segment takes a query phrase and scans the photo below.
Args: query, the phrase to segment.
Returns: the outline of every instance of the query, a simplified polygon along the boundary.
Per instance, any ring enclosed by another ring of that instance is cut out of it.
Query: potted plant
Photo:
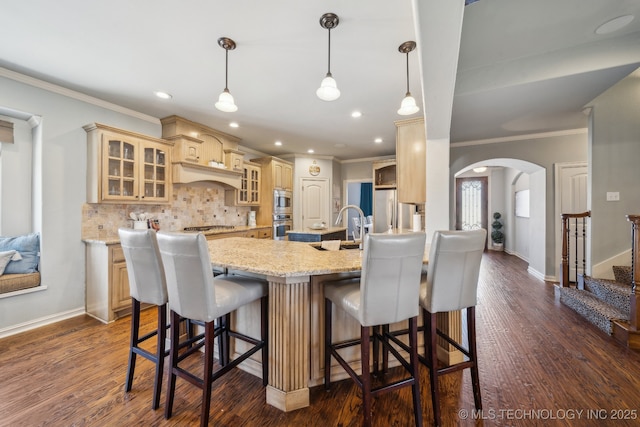
[[[491,237],[493,245],[492,244],[494,250],[499,250],[499,251],[503,250],[504,234],[501,230],[503,226],[502,222],[500,221],[501,215],[498,211],[493,214],[493,221],[491,225],[493,230],[491,233]]]

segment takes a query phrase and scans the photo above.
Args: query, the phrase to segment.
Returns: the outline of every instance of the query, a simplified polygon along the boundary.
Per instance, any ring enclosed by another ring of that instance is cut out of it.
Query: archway
[[[471,163],[456,171],[452,170],[454,178],[468,176],[486,176],[488,180],[488,213],[501,212],[503,216],[505,239],[504,247],[506,252],[520,257],[529,263],[528,271],[545,281],[545,265],[547,252],[546,245],[546,169],[536,164],[518,159],[500,158],[493,158]],[[516,193],[526,190],[529,192],[529,217],[516,215]],[[473,168],[486,167],[484,171],[474,172]],[[455,184],[451,188],[455,189]]]

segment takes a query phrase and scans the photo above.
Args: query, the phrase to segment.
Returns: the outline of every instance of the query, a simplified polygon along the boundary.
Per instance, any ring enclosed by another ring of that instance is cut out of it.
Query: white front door
[[[316,223],[325,223],[330,227],[331,215],[331,207],[329,189],[329,182],[328,178],[302,178],[302,228],[309,227]]]
[[[557,277],[560,277],[559,265],[561,260],[562,242],[562,228],[561,213],[580,213],[588,211],[587,200],[587,177],[588,171],[587,164],[583,162],[575,163],[561,163],[555,165],[556,173],[556,241]],[[569,253],[571,258],[569,262],[570,269],[569,278],[571,282],[576,281],[577,274],[583,274],[583,260],[586,260],[587,255],[584,251],[584,237],[588,231],[589,220],[578,219],[577,221],[570,221]],[[576,254],[578,262],[576,267]]]

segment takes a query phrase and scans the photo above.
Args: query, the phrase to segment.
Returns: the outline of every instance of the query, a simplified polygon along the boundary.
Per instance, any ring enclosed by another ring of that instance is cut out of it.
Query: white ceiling
[[[394,154],[395,120],[403,118],[395,113],[405,92],[405,56],[396,50],[403,41],[416,40],[416,27],[433,37],[413,16],[412,0],[321,0],[306,1],[292,0],[215,2],[210,0],[111,0],[107,1],[65,0],[23,0],[3,3],[0,30],[0,66],[121,105],[158,118],[176,114],[238,136],[245,147],[272,154],[303,153],[312,147],[316,154],[348,159]],[[640,0],[481,0],[465,7],[450,134],[452,142],[475,140],[586,127],[583,106],[640,65]],[[343,95],[337,101],[324,102],[314,95],[327,69],[327,31],[318,25],[321,14],[334,11],[341,21],[332,34],[331,70]],[[222,113],[213,107],[224,86],[224,50],[216,44],[221,35],[234,39],[238,47],[229,53],[229,88],[239,108],[235,113]],[[412,94],[422,106],[422,76],[432,76],[425,69],[438,67],[438,60],[425,63],[420,71],[418,51],[409,55]],[[630,13],[637,17],[625,28],[609,35],[595,35],[594,29],[611,18]],[[173,94],[172,100],[159,100],[152,94],[159,89]],[[442,0],[414,0],[420,6]],[[349,115],[359,109],[364,115],[356,120]],[[227,126],[231,120],[241,124],[236,130]],[[383,144],[373,144],[374,137],[383,137]],[[283,147],[274,147],[275,140],[282,140]]]

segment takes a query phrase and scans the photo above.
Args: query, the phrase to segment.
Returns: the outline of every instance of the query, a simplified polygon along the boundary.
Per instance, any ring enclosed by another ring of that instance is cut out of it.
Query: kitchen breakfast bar
[[[269,281],[269,374],[266,396],[267,403],[283,411],[290,411],[309,406],[309,388],[323,383],[323,349],[324,302],[323,285],[325,281],[346,277],[356,277],[360,274],[362,251],[355,249],[332,251],[320,250],[320,244],[235,237],[208,241],[212,265],[240,274],[259,275]],[[259,304],[242,308],[236,312],[233,320],[237,329],[253,336],[259,336]],[[360,325],[347,314],[334,310],[334,324],[341,326],[334,329],[334,340],[351,339],[359,334]],[[438,327],[456,338],[460,339],[460,316],[457,312],[438,315]],[[260,354],[256,354],[239,367],[260,377]],[[454,349],[439,348],[439,358],[449,362],[455,362],[461,355]],[[361,363],[357,347],[344,357],[357,369]],[[334,369],[332,373],[332,380],[346,378],[347,374],[341,369]],[[405,324],[399,323],[391,328],[406,328]],[[427,244],[424,259],[426,264],[429,248]],[[232,355],[237,351],[232,348]]]

